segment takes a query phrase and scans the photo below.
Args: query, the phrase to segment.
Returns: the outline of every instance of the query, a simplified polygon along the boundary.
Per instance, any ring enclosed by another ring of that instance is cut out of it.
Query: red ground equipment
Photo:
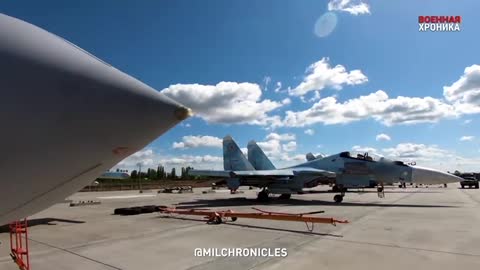
[[[27,219],[22,220],[13,222],[9,225],[10,229],[10,242],[11,252],[10,254],[12,258],[21,270],[30,270],[29,257],[28,242]]]
[[[210,223],[220,224],[220,223],[228,221],[229,217],[231,221],[235,221],[239,218],[264,219],[270,220],[289,221],[304,222],[310,232],[313,231],[315,223],[319,223],[336,225],[338,223],[348,223],[348,220],[339,220],[329,217],[323,217],[313,216],[313,214],[324,213],[324,211],[319,211],[303,213],[292,213],[272,212],[266,211],[256,208],[251,208],[257,211],[252,213],[244,213],[234,212],[231,210],[214,211],[207,209],[184,209],[179,210],[174,207],[159,206],[158,211],[162,213],[168,214],[191,215],[203,216]]]

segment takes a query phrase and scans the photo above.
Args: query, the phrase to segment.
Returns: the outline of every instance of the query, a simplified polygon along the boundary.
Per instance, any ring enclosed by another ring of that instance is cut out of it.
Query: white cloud
[[[475,137],[473,136],[463,136],[458,140],[463,141],[473,141]]]
[[[284,141],[295,140],[296,138],[295,134],[286,133],[282,134],[275,133],[271,133],[266,136],[267,141],[268,140],[273,140]]]
[[[269,116],[268,113],[284,105],[288,104],[288,99],[281,102],[265,99],[262,100],[262,92],[258,84],[248,83],[226,82],[221,82],[216,85],[184,84],[176,84],[162,90],[161,93],[178,101],[192,109],[194,114],[210,123],[245,124],[262,125],[266,125],[273,122],[278,118]]]
[[[189,166],[193,166],[198,169],[222,169],[223,165],[223,157],[218,156],[206,155],[201,156],[199,155],[186,155],[172,156],[156,154],[152,149],[144,149],[133,154],[117,164],[114,168],[119,168],[131,170],[138,170],[138,165],[142,165],[142,171],[145,171],[149,168],[155,168],[159,165],[163,165],[167,169]]]
[[[295,139],[296,139],[295,134],[283,133],[285,134],[271,133],[265,137],[265,141],[257,142],[259,146],[265,153],[268,157],[274,160],[286,161],[290,161],[295,160],[295,156],[291,156],[290,153],[295,151],[297,146]]]
[[[379,134],[376,137],[376,141],[390,141],[391,139],[392,138],[388,135],[383,133]]]
[[[298,86],[293,89],[289,89],[289,94],[295,96],[302,96],[311,91],[319,91],[327,87],[331,87],[338,90],[342,89],[343,85],[355,85],[365,83],[369,80],[360,70],[353,70],[348,72],[344,66],[338,65],[332,68],[329,63],[329,58],[324,57],[319,61],[309,66],[307,70],[307,74],[303,81]]]
[[[187,123],[186,122],[185,127],[191,127],[191,124],[189,123]]]
[[[328,4],[328,10],[331,11],[342,11],[347,12],[353,15],[368,14],[370,14],[370,9],[369,5],[359,0],[331,0]]]
[[[451,154],[446,150],[442,149],[435,145],[429,145],[413,143],[402,143],[392,148],[387,148],[383,149],[383,151],[387,157],[401,159],[412,159],[431,160],[440,159]]]
[[[444,93],[445,98],[449,101],[453,103],[458,111],[463,114],[480,113],[480,65],[473,65],[465,68],[464,73],[460,78],[460,79],[453,83],[452,85],[443,87]]]
[[[154,154],[152,149],[143,149],[131,155],[120,162],[119,162],[118,166],[121,167],[132,168],[140,166],[145,167],[149,166],[153,164],[154,164]]]
[[[285,144],[284,143],[282,147],[284,151],[289,152],[295,151],[297,146],[295,141],[291,141]]]
[[[276,88],[274,90],[275,93],[281,92],[280,91],[282,87],[282,84],[279,80],[276,84]]]
[[[315,131],[312,129],[306,129],[304,132],[305,134],[310,135],[314,135]]]
[[[363,152],[368,152],[370,154],[375,154],[380,155],[377,149],[372,147],[364,146],[363,146],[356,145],[352,147],[353,152],[354,151]]]
[[[312,107],[306,110],[297,112],[291,111],[287,111],[285,117],[282,122],[277,123],[278,126],[298,127],[302,127],[318,123],[322,123],[327,125],[334,124],[343,124],[364,119],[372,118],[388,126],[399,124],[432,123],[444,118],[452,118],[458,115],[453,106],[431,97],[405,97],[401,96],[394,98],[389,98],[386,92],[380,90],[366,96],[362,96],[339,103],[335,97],[330,97],[324,98],[315,103]]]
[[[159,159],[157,163],[168,165],[182,165],[186,166],[191,165],[206,163],[218,163],[223,162],[223,158],[218,156],[204,155],[204,156],[182,155],[181,156],[163,159]]]
[[[472,119],[467,119],[463,121],[464,122],[462,123],[466,125],[471,123],[472,121]]]
[[[180,142],[174,142],[171,146],[175,149],[186,149],[190,148],[207,147],[217,147],[221,148],[222,146],[222,139],[217,137],[211,136],[200,136],[188,135],[190,136],[186,136],[182,137],[182,141]]]
[[[271,77],[269,76],[265,76],[263,79],[264,87],[265,91],[268,91],[268,87],[271,81]]]

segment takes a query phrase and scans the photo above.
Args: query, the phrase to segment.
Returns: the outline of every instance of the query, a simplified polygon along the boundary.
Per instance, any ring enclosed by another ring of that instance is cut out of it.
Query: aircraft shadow
[[[344,236],[336,234],[335,234],[304,231],[296,230],[285,229],[260,226],[241,224],[230,222],[225,222],[227,223],[217,224],[213,224],[213,223],[210,225],[225,225],[241,227],[248,228],[260,229],[265,230],[287,232],[308,235],[312,235],[323,236],[336,237],[340,238]],[[180,216],[166,215],[161,215],[156,218],[167,218],[179,220],[192,221],[206,223],[206,220],[184,217]]]
[[[60,222],[69,223],[80,224],[85,223],[85,221],[81,221],[65,219],[55,218],[40,218],[36,219],[29,219],[28,222],[28,227],[30,227],[40,225],[56,225],[56,223],[51,223],[54,222]],[[10,231],[9,224],[4,225],[0,226],[0,233],[8,232]]]
[[[393,193],[391,194],[398,193],[444,193],[440,191],[391,191],[386,189],[384,192],[385,193]],[[312,191],[307,191],[303,193],[306,194],[321,194],[325,193],[330,194],[335,194],[339,192],[335,192],[328,190],[329,191],[324,191],[310,190]],[[346,193],[377,193],[377,191],[375,190],[360,190],[350,189],[352,190],[347,190]]]
[[[401,207],[424,208],[458,208],[457,206],[435,205],[402,204],[398,203],[382,203],[348,202],[336,203],[332,201],[312,200],[302,200],[293,198],[288,200],[272,199],[266,203],[260,203],[255,199],[249,199],[244,197],[242,198],[216,199],[203,199],[187,202],[183,202],[176,204],[176,209],[202,208],[215,207],[240,206],[259,205],[259,204],[270,205],[289,205],[310,206],[308,205],[317,206],[321,205],[330,206],[334,206],[373,207]]]

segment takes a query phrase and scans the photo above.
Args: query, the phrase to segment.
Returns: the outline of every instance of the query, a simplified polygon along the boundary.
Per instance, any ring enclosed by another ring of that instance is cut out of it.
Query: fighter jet
[[[264,201],[268,199],[270,194],[281,194],[280,198],[286,199],[290,198],[291,194],[302,192],[303,188],[313,188],[326,179],[333,178],[335,185],[333,190],[339,192],[334,197],[334,201],[338,203],[342,202],[347,188],[356,188],[369,187],[372,182],[377,183],[379,195],[383,193],[383,183],[401,182],[405,183],[430,184],[442,184],[456,182],[460,182],[462,179],[454,175],[433,169],[409,165],[401,161],[393,161],[374,154],[347,151],[328,156],[309,157],[309,161],[298,165],[281,169],[277,169],[255,142],[251,141],[248,145],[248,161],[230,136],[226,136],[223,140],[224,160],[224,171],[191,170],[190,175],[197,175],[226,178],[227,185],[231,190],[235,190],[240,186],[255,186],[263,189],[258,194],[258,199]]]
[[[0,135],[0,147],[2,154],[0,161],[0,225],[23,218],[59,202],[88,184],[123,159],[142,148],[190,115],[189,109],[159,93],[152,88],[122,72],[62,38],[21,20],[0,14],[0,83],[1,90],[0,107],[0,124],[2,128]]]

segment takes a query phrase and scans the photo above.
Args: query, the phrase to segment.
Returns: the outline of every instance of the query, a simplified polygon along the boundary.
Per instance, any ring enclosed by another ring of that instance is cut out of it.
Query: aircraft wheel
[[[338,194],[334,196],[334,201],[337,203],[341,203],[343,200],[343,196]]]
[[[286,200],[291,198],[291,194],[281,194],[279,197],[279,199],[285,199]]]
[[[258,193],[257,200],[261,202],[267,202],[269,199],[268,193],[266,191],[262,191]]]
[[[217,216],[213,219],[213,223],[216,224],[221,224],[222,222],[222,218],[218,216]]]

